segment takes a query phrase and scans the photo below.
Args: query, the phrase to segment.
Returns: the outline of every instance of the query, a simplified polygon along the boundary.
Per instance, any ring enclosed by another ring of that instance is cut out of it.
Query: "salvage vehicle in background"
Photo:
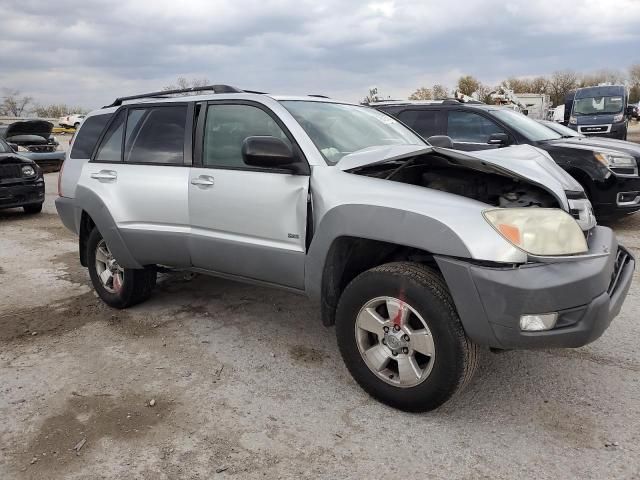
[[[479,346],[502,349],[577,347],[598,339],[619,312],[631,282],[636,260],[619,244],[610,228],[596,226],[587,198],[579,184],[538,149],[525,145],[494,151],[467,153],[431,146],[395,119],[372,108],[314,97],[271,96],[220,85],[123,97],[88,115],[76,135],[60,178],[56,206],[63,223],[79,237],[80,262],[87,267],[96,293],[110,306],[123,309],[148,299],[155,285],[158,265],[273,286],[309,296],[319,304],[324,325],[335,325],[340,352],[354,379],[375,398],[395,407],[412,411],[430,410],[442,404],[469,381],[477,365]],[[175,97],[171,95],[206,91],[213,93]]]
[[[555,162],[569,173],[583,186],[598,216],[612,218],[623,216],[640,210],[640,179],[638,172],[639,152],[609,141],[598,143],[599,137],[591,137],[586,141],[580,138],[568,138],[521,114],[509,109],[483,104],[462,103],[456,100],[438,101],[387,101],[371,105],[396,117],[425,138],[437,135],[444,135],[452,138],[453,148],[465,151],[475,151],[502,148],[506,146],[525,144],[534,146],[547,152]]]
[[[72,114],[67,116],[61,117],[58,121],[59,125],[62,127],[74,128],[77,130],[84,119],[87,116],[83,114]]]
[[[633,106],[628,107],[628,87],[621,85],[604,85],[600,86],[580,88],[569,94],[565,100],[565,115],[569,114],[568,126],[582,134],[608,137],[626,140],[629,120],[632,114]]]
[[[0,137],[4,139],[8,143],[21,155],[35,161],[45,172],[58,171],[60,168],[65,158],[65,152],[59,149],[59,144],[56,138],[52,134],[53,124],[49,122],[41,120],[24,120],[5,125],[0,125]]]
[[[15,152],[4,140],[0,138],[0,209],[22,207],[26,213],[39,213],[42,209],[45,192],[45,186],[42,171],[34,161]]]

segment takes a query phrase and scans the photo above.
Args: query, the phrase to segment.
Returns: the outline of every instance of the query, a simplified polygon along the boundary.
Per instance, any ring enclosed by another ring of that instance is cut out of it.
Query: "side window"
[[[130,109],[128,114],[125,143],[125,162],[132,163],[147,163],[181,165],[184,161],[184,140],[187,109],[186,105],[167,106]]]
[[[281,139],[290,146],[292,145],[282,130],[274,120],[265,112],[257,107],[246,105],[227,105],[222,104],[208,106],[205,126],[203,152],[203,166],[229,167],[238,168],[247,167],[243,161],[241,151],[244,140],[251,136],[273,136]]]
[[[398,116],[399,119],[413,129],[424,138],[439,134],[437,122],[438,115],[440,114],[440,110],[406,110],[401,112]]]
[[[97,161],[110,162],[121,162],[122,142],[125,115],[125,111],[121,110],[117,115],[109,127],[98,149],[95,160]]]
[[[447,135],[457,142],[479,143],[484,144],[488,143],[490,135],[496,133],[506,133],[504,130],[492,121],[481,115],[475,113],[462,111],[450,111],[448,114],[448,120]]]
[[[70,154],[70,158],[79,159],[85,159],[90,158],[93,151],[104,128],[113,114],[109,113],[110,114],[95,115],[85,120],[76,137]]]

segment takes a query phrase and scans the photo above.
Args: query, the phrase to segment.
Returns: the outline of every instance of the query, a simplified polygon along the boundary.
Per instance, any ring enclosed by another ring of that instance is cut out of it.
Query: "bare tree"
[[[448,98],[449,94],[449,93],[448,89],[444,86],[440,84],[435,84],[432,88],[433,99],[439,100]]]
[[[480,101],[487,104],[492,104],[492,99],[490,95],[495,89],[483,84],[480,84],[474,93],[476,98]]]
[[[457,85],[457,90],[463,94],[469,96],[473,95],[481,86],[481,82],[474,77],[470,75],[466,75],[459,78]]]
[[[33,98],[29,96],[22,96],[20,91],[16,89],[3,89],[2,102],[0,105],[0,113],[8,116],[19,117],[28,111],[28,107],[32,104]]]
[[[629,82],[631,86],[630,91],[630,96],[629,100],[633,103],[640,101],[640,63],[632,65],[629,69]]]
[[[566,94],[578,87],[578,77],[576,73],[567,69],[566,71],[562,71],[554,72],[549,81],[549,94],[554,105],[558,105],[565,102],[564,101]]]
[[[86,114],[87,110],[81,107],[76,107],[65,104],[52,104],[48,105],[37,105],[34,110],[38,117],[52,118],[56,118],[64,116],[71,114]]]
[[[433,99],[433,95],[431,90],[428,88],[424,87],[420,87],[414,92],[409,96],[409,100],[429,100]]]
[[[178,77],[175,84],[173,84],[163,87],[162,91],[163,90],[169,90],[186,89],[196,87],[201,87],[206,86],[210,84],[209,80],[205,77],[199,79],[197,78],[188,79],[184,77]],[[189,95],[187,93],[183,95]]]
[[[596,86],[599,84],[604,83],[621,84],[626,81],[626,76],[622,72],[615,70],[603,69],[595,72],[583,75],[579,83],[580,87]]]

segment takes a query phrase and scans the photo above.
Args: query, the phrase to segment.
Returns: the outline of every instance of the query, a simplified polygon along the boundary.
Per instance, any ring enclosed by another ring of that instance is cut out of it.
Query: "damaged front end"
[[[534,207],[563,209],[576,219],[583,231],[588,231],[596,225],[591,205],[582,188],[577,182],[538,149],[528,146],[520,146],[474,153],[467,153],[436,147],[413,149],[404,146],[400,148],[385,147],[381,153],[379,149],[372,149],[345,156],[338,165],[343,170],[351,173],[424,187],[470,198],[500,208]]]
[[[26,120],[13,123],[0,129],[0,132],[4,138],[19,154],[36,162],[44,171],[58,171],[65,157],[65,152],[58,150],[59,144],[56,139],[52,134],[53,124],[49,122],[41,120]]]

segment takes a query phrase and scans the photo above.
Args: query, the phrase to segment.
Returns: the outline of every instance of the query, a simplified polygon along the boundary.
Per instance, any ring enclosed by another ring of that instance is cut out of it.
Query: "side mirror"
[[[635,107],[632,105],[628,105],[626,109],[626,115],[629,116],[633,116],[634,114]]]
[[[490,145],[506,146],[508,144],[509,138],[507,134],[505,133],[494,133],[489,136],[487,143]]]
[[[528,116],[529,111],[527,110],[529,109],[523,109],[521,112],[523,115]]]
[[[450,149],[454,148],[453,140],[449,136],[443,135],[436,135],[428,138],[427,141],[430,144],[435,147],[450,148]]]
[[[266,168],[284,168],[292,171],[295,173],[301,173],[301,161],[294,153],[289,145],[279,138],[271,136],[249,136],[243,141],[242,148],[242,154],[244,163],[250,166]]]
[[[15,152],[19,151],[18,150],[18,145],[14,143],[8,143],[9,147]]]

